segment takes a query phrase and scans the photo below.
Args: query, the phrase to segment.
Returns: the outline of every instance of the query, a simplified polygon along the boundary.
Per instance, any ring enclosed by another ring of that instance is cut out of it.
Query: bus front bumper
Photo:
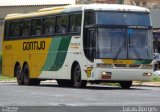
[[[92,73],[92,79],[95,80],[102,80],[117,81],[147,81],[152,80],[153,70],[151,69],[118,69],[120,68],[113,69],[97,68],[94,71],[94,73]]]

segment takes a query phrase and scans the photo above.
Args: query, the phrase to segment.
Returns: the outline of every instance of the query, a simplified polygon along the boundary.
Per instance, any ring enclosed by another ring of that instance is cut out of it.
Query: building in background
[[[153,28],[153,37],[154,45],[153,43],[154,47],[153,45],[154,49],[154,52],[156,52],[160,53],[160,8],[153,8],[155,9],[150,9],[151,13]]]
[[[75,4],[75,0],[0,0],[0,51],[2,47],[2,35],[3,29],[4,19],[7,14],[16,13],[25,13],[32,12],[38,10],[42,8],[51,7],[62,6],[71,4]]]
[[[130,5],[134,3],[138,6],[146,7],[151,8],[156,8],[160,7],[160,0],[124,0],[124,4],[126,4]]]
[[[128,4],[129,5],[134,4],[138,6],[146,7],[150,9],[152,22],[153,28],[153,48],[154,52],[159,52],[160,54],[160,0],[124,0],[124,4]]]
[[[124,2],[123,1],[125,0],[76,0],[76,3],[79,4],[83,4],[96,3],[102,3],[115,4],[123,4]]]

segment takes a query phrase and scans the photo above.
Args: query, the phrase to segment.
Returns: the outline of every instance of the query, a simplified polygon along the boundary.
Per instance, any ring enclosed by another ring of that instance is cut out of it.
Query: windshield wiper
[[[116,59],[117,59],[120,54],[121,50],[122,51],[124,44],[125,46],[125,40],[123,43],[118,50],[118,51],[115,57],[113,58]]]
[[[135,54],[137,58],[138,56],[138,59],[142,59],[140,55],[139,56],[137,49],[136,51],[135,44],[133,43],[131,43],[130,36],[129,34],[129,44],[128,45],[130,50],[132,48],[131,52],[132,50],[134,55]],[[129,52],[128,51],[128,53],[129,53]]]
[[[125,33],[123,39],[124,37],[124,40],[121,46],[120,46],[116,55],[114,58],[115,59],[117,59],[124,47],[125,48],[126,47],[125,40]]]

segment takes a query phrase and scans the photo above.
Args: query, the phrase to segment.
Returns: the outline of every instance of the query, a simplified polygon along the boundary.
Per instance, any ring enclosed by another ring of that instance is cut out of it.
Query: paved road
[[[88,85],[87,88],[83,89],[69,88],[63,87],[65,88],[59,87],[56,83],[54,84],[50,83],[44,84],[39,85],[41,86],[19,86],[15,83],[0,83],[0,106],[52,106],[160,106],[160,88],[156,87],[139,87],[135,86],[128,90],[124,90],[118,87],[102,86],[92,85]]]
[[[110,106],[133,105],[160,105],[160,88],[152,87],[132,87],[132,88],[128,90],[124,90],[118,87],[102,86],[94,86],[96,85],[91,86],[91,85],[87,86],[87,88],[83,89],[69,88],[63,87],[65,88],[59,87],[56,83],[54,84],[51,83],[47,84],[41,84],[41,86],[20,86],[15,83],[0,83],[0,105],[7,105],[28,106],[57,106],[61,105],[80,106]]]

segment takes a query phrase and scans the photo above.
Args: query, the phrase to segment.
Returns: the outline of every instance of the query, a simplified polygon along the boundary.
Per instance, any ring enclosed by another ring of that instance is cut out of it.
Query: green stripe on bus
[[[134,64],[151,64],[152,60],[136,60]]]
[[[69,44],[70,42],[71,36],[67,36],[69,37],[62,38],[58,51],[60,52],[57,52],[57,56],[55,61],[54,64],[55,65],[57,66],[52,66],[51,71],[55,71],[59,70],[62,66],[65,60],[68,49]]]
[[[69,44],[71,39],[71,36],[64,36],[66,37],[60,36],[62,37],[54,37],[52,40],[50,48],[48,54],[45,65],[44,66],[42,69],[42,71],[55,71],[59,70],[62,66],[65,60],[68,49]]]

